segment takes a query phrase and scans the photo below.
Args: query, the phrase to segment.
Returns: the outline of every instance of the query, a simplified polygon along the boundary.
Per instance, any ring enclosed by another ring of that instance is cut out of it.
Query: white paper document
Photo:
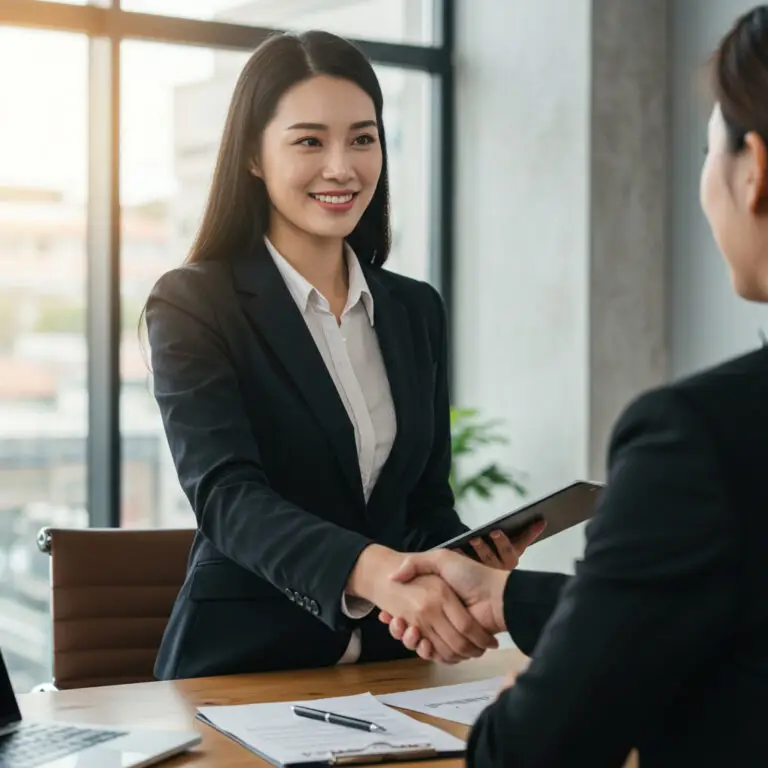
[[[468,725],[472,725],[483,711],[496,697],[504,678],[498,677],[489,679],[460,684],[406,691],[396,693],[375,696],[382,703]]]
[[[465,742],[439,729],[419,722],[382,704],[370,693],[352,696],[303,701],[226,706],[199,707],[198,712],[202,719],[268,760],[279,765],[298,765],[309,762],[330,760],[335,757],[362,752],[370,755],[395,753],[420,748],[431,748],[439,753],[464,754]],[[386,729],[385,733],[373,733],[300,717],[291,711],[291,704],[297,704],[370,721]]]

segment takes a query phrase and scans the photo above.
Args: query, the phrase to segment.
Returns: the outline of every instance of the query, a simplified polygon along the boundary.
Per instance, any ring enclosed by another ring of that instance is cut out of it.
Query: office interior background
[[[137,323],[141,306],[157,277],[183,261],[199,220],[231,91],[240,69],[255,46],[272,30],[326,29],[359,41],[373,61],[385,92],[385,120],[390,143],[394,242],[389,268],[433,283],[445,297],[451,330],[453,403],[498,422],[504,439],[463,460],[468,471],[494,461],[517,475],[534,498],[580,477],[603,479],[609,429],[622,407],[640,391],[758,345],[764,310],[736,300],[698,205],[698,176],[710,103],[698,86],[701,67],[722,32],[753,3],[742,0],[116,0],[70,2],[0,0],[0,643],[20,692],[50,678],[48,558],[36,550],[35,535],[42,526],[182,527],[195,524],[191,509],[180,491],[154,400]],[[524,566],[570,571],[583,548],[582,528],[534,546],[524,557]],[[500,488],[488,499],[464,498],[459,510],[470,526],[496,516],[524,500],[512,489]]]

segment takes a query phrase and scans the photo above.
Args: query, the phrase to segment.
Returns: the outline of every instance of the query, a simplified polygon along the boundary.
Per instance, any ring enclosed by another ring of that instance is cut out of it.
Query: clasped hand
[[[424,659],[452,663],[481,655],[486,649],[498,646],[494,635],[505,630],[502,601],[508,572],[516,567],[523,552],[543,531],[545,523],[536,523],[512,543],[500,530],[492,537],[499,556],[483,542],[471,542],[482,564],[458,553],[442,550],[408,556],[390,578],[393,583],[422,589],[418,599],[410,603],[407,614],[381,606],[380,620],[389,625],[391,635]]]

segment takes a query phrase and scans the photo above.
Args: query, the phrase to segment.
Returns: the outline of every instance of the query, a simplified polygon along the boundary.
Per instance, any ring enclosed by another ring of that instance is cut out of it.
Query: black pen
[[[329,723],[366,731],[371,732],[385,732],[386,729],[371,722],[347,716],[296,705],[291,705],[292,711],[298,716]]]

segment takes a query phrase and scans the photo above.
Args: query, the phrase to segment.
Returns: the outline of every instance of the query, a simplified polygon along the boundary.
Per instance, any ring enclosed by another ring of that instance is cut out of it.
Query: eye
[[[373,135],[369,134],[363,134],[355,138],[354,143],[359,146],[367,146],[375,143],[376,139]]]
[[[321,146],[320,140],[316,137],[305,137],[296,142],[294,144],[309,147],[317,147]]]

